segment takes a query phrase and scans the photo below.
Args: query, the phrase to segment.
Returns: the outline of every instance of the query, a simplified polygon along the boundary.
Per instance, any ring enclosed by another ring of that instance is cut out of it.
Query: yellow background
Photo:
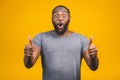
[[[24,45],[28,43],[28,35],[31,35],[33,39],[33,37],[40,32],[44,32],[53,29],[53,27],[51,21],[51,12],[53,8],[57,5],[61,4],[66,6],[70,9],[71,13],[71,22],[69,28],[71,30],[84,35],[88,37],[88,38],[92,35],[94,36],[94,40],[93,43],[97,46],[99,50],[99,54],[98,54],[100,62],[99,67],[97,71],[91,71],[87,66],[83,60],[81,71],[82,75],[82,80],[120,80],[120,49],[120,35],[119,37],[120,31],[120,1],[118,0],[0,0],[0,80],[40,80],[42,79],[42,75],[41,58],[39,58],[36,64],[30,69],[26,69],[24,66],[23,60],[24,52],[23,54]]]

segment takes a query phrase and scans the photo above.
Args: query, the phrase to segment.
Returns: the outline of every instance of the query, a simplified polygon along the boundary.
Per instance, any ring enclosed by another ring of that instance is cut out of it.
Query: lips
[[[59,23],[58,25],[58,29],[61,30],[65,27],[64,26],[63,23]]]

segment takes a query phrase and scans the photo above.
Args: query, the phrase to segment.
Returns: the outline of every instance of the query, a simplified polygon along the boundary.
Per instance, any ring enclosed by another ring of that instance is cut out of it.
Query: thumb
[[[91,46],[91,45],[93,41],[93,36],[90,36],[89,46]]]
[[[28,39],[28,40],[31,46],[33,46],[33,44],[31,36],[29,34]]]

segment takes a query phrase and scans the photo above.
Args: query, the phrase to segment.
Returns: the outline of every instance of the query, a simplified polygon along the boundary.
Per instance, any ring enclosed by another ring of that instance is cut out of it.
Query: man
[[[24,63],[27,68],[30,68],[35,64],[40,54],[42,59],[43,75],[43,80],[80,80],[81,76],[80,75],[81,59],[84,58],[87,64],[91,70],[96,70],[98,67],[98,59],[97,54],[98,50],[97,50],[96,46],[93,45],[92,42],[93,37],[89,38],[91,39],[89,40],[84,36],[68,30],[68,26],[70,21],[70,13],[69,9],[64,6],[60,5],[60,6],[55,7],[52,12],[52,21],[54,28],[54,30],[38,34],[32,41],[30,37],[29,38],[29,44],[26,45],[24,51],[25,54],[24,59]]]

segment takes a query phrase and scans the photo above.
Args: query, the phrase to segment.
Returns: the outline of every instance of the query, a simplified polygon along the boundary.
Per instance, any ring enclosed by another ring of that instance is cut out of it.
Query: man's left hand
[[[92,44],[93,40],[93,35],[92,37],[91,35],[90,40],[88,47],[88,50],[89,56],[93,58],[97,57],[98,50],[94,44]]]

